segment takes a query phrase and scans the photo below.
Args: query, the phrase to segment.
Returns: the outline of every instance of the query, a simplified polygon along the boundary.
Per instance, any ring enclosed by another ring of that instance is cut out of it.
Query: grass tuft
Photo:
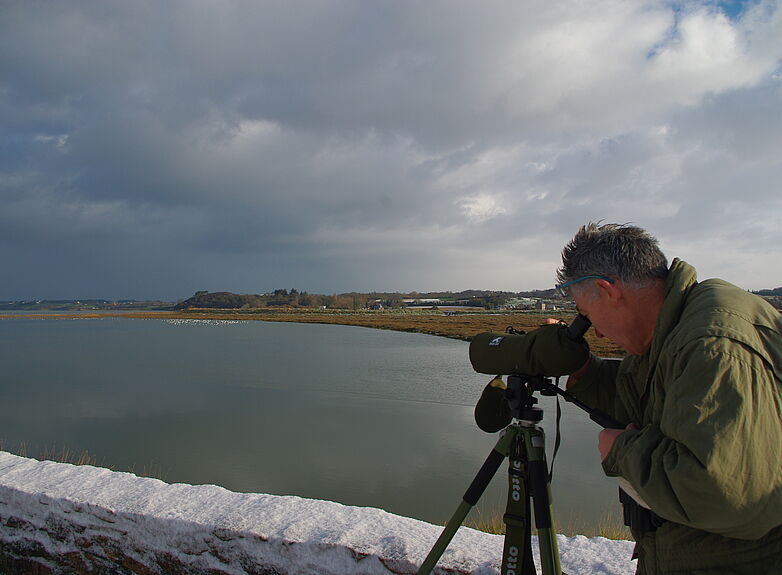
[[[80,451],[74,451],[67,447],[45,447],[36,451],[31,451],[26,442],[21,442],[17,449],[10,449],[6,446],[4,441],[0,439],[0,450],[41,461],[51,461],[61,463],[66,463],[79,466],[88,465],[105,468],[114,471],[126,471],[141,477],[164,479],[165,474],[161,465],[157,463],[143,466],[140,471],[135,471],[135,464],[124,470],[116,469],[112,466],[99,461],[96,455],[90,453],[86,450]]]
[[[568,536],[582,535],[588,537],[602,537],[614,540],[630,540],[632,536],[629,530],[615,513],[606,511],[597,522],[591,522],[575,518],[571,519],[566,525],[555,524],[557,533]],[[474,509],[463,525],[477,530],[493,534],[505,535],[505,527],[502,517],[504,512],[494,512],[486,515],[478,509]]]

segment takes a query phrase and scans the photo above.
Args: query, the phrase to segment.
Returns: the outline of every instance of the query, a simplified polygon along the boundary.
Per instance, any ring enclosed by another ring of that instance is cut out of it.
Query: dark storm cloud
[[[552,280],[560,246],[586,220],[633,221],[661,234],[664,245],[702,263],[707,272],[759,288],[779,280],[768,269],[780,242],[779,213],[782,23],[778,2],[745,3],[725,11],[711,2],[578,3],[338,2],[5,2],[0,10],[0,255],[7,264],[0,299],[35,297],[185,297],[198,288],[254,292],[283,287],[320,291],[546,287]],[[742,246],[739,262],[723,268],[707,245]]]

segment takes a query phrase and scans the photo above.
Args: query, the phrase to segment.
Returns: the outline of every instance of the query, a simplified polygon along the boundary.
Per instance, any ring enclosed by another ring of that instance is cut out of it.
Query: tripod
[[[554,384],[544,376],[509,375],[505,395],[514,422],[506,428],[466,492],[461,503],[419,569],[416,575],[429,575],[471,509],[475,506],[504,459],[509,458],[509,485],[507,509],[503,519],[507,527],[500,573],[506,575],[536,573],[531,548],[530,498],[533,505],[540,552],[540,561],[543,575],[562,575],[551,507],[550,484],[545,453],[545,434],[537,424],[543,419],[543,411],[535,406],[537,399],[533,394],[537,391],[544,395],[559,395],[589,414],[590,419],[605,428],[623,429],[624,425],[601,411],[588,406]]]
[[[509,481],[507,509],[502,521],[507,525],[500,574],[515,575],[537,572],[532,557],[530,509],[534,508],[535,524],[538,534],[541,567],[543,575],[562,575],[551,505],[550,485],[545,453],[545,436],[542,428],[537,425],[543,419],[543,410],[535,406],[537,400],[532,393],[546,388],[544,383],[556,388],[543,377],[510,375],[506,395],[514,422],[505,428],[496,444],[465,493],[463,499],[419,569],[416,575],[429,575],[471,509],[478,501],[505,458],[509,458]]]

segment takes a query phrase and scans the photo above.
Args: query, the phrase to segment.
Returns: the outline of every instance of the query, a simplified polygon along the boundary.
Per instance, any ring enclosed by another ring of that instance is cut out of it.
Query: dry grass
[[[574,518],[567,525],[556,525],[557,533],[568,536],[583,535],[587,537],[602,537],[615,540],[630,540],[632,536],[629,530],[616,515],[607,512],[595,523]],[[489,533],[501,535],[505,533],[505,526],[502,519],[503,512],[497,512],[487,515],[482,514],[479,510],[473,510],[465,522],[465,526]]]
[[[97,456],[86,450],[80,451],[74,451],[67,447],[47,447],[37,450],[30,450],[26,442],[20,443],[17,449],[8,448],[4,441],[0,440],[0,450],[40,461],[51,461],[59,463],[66,463],[79,466],[88,465],[105,468],[114,471],[123,471],[98,460]],[[156,463],[143,466],[138,472],[132,464],[126,471],[141,477],[147,477],[163,479],[165,474],[161,465]]]
[[[35,459],[42,461],[52,461],[62,463],[69,463],[75,465],[89,465],[98,466],[97,457],[91,454],[86,450],[79,452],[73,451],[67,447],[56,448],[56,446],[44,448],[35,452],[30,452],[26,442],[20,443],[18,449],[10,449],[0,439],[0,451],[4,451],[24,457]]]

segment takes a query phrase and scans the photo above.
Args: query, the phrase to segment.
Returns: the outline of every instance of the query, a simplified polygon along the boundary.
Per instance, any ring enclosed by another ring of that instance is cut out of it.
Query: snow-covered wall
[[[371,508],[350,507],[331,502],[258,494],[233,493],[218,486],[174,484],[94,467],[38,461],[0,452],[0,571],[6,575],[74,573],[251,575],[367,575],[414,574],[443,528]],[[629,559],[631,543],[595,539],[559,537],[563,569],[569,573],[633,574],[635,565]],[[502,549],[502,537],[461,528],[438,565],[437,574],[497,575]]]

